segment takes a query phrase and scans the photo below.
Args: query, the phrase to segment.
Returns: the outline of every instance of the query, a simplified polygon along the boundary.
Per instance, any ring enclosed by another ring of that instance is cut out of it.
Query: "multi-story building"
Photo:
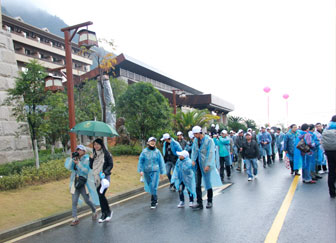
[[[115,70],[113,70],[113,76],[122,80],[129,84],[132,84],[138,82],[148,82],[152,84],[169,100],[170,104],[173,104],[174,90],[175,92],[176,106],[181,107],[188,107],[202,109],[207,109],[214,112],[221,117],[221,122],[226,124],[226,115],[230,112],[234,110],[233,104],[211,94],[205,94],[202,92],[175,80],[171,78],[159,71],[139,61],[124,54],[119,54],[116,58]],[[96,78],[99,74],[98,67],[85,74],[80,77],[81,80]],[[186,94],[186,98],[181,98],[177,93],[182,91]],[[112,75],[111,71],[110,75]]]
[[[39,28],[26,23],[19,17],[13,18],[2,14],[2,27],[3,31],[10,33],[12,38],[15,52],[15,56],[19,70],[23,70],[26,63],[33,59],[37,59],[42,66],[49,69],[59,68],[60,67],[65,66],[65,52],[64,39],[49,32],[47,28]],[[84,53],[82,54],[78,45],[72,42],[73,76],[79,76],[89,71],[93,61]]]

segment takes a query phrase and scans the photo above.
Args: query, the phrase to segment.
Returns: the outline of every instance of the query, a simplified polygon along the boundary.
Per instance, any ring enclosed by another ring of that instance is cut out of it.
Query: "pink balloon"
[[[265,90],[263,91],[267,93],[270,92],[271,88],[270,90],[270,87],[266,86],[263,90]]]
[[[289,95],[288,94],[284,94],[283,97],[284,99],[288,99],[289,97]]]

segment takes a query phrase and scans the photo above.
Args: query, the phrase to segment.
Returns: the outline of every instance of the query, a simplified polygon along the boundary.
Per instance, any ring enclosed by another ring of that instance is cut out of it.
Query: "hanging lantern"
[[[62,77],[55,76],[51,75],[49,75],[44,79],[45,81],[45,91],[47,91],[49,90],[53,92],[61,91],[65,90],[64,89],[62,82]]]
[[[89,49],[93,46],[97,46],[98,48],[98,43],[96,35],[96,33],[87,29],[83,29],[79,31],[78,30],[79,38],[78,44],[81,48],[81,46],[87,47],[85,48]]]

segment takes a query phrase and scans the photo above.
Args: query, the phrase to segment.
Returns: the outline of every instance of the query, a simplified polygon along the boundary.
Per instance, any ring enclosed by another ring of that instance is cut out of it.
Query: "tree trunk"
[[[144,149],[146,144],[145,140],[142,139],[141,141],[142,151]]]
[[[51,154],[54,155],[55,153],[55,145],[53,143],[51,146]]]
[[[35,155],[36,169],[39,169],[40,166],[39,161],[39,156],[38,152],[37,139],[34,139],[34,151]]]

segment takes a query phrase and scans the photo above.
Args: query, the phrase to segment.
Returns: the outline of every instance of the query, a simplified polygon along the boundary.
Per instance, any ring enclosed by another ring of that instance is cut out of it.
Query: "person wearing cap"
[[[97,222],[102,223],[106,221],[110,221],[112,217],[112,211],[111,211],[105,194],[108,188],[105,188],[101,193],[101,186],[102,188],[101,180],[104,178],[110,182],[110,177],[113,166],[113,160],[112,156],[105,147],[103,139],[97,138],[93,143],[93,152],[90,156],[90,167],[93,171],[94,179],[96,188],[98,195],[102,213],[100,218]]]
[[[86,148],[82,145],[78,145],[76,148],[76,152],[73,153],[71,157],[67,158],[65,162],[65,167],[71,171],[70,182],[70,192],[72,195],[72,215],[73,219],[70,226],[74,226],[78,224],[79,220],[77,216],[77,207],[80,195],[84,199],[85,203],[91,208],[92,214],[92,219],[96,221],[97,217],[96,209],[95,205],[99,206],[99,201],[97,193],[95,189],[94,182],[93,174],[89,167],[89,157],[86,153]],[[85,181],[85,184],[79,182],[80,179]],[[81,179],[78,177],[82,177]]]
[[[178,188],[179,192],[180,203],[178,204],[178,208],[184,208],[185,204],[184,195],[184,189],[187,188],[187,190],[189,197],[189,206],[192,207],[193,205],[194,199],[196,196],[196,192],[195,175],[194,173],[191,158],[190,160],[188,151],[184,150],[182,151],[177,153],[179,157],[179,159],[177,160],[175,168],[173,173],[171,182],[174,183],[176,188]]]
[[[278,127],[276,130],[275,137],[276,146],[278,151],[276,152],[278,152],[279,160],[282,161],[283,159],[283,151],[284,137],[284,133],[282,133],[281,128]]]
[[[250,132],[252,137],[252,141],[253,140],[257,141],[256,134],[252,129],[253,128],[249,128],[248,127],[247,132]]]
[[[243,162],[241,153],[242,151],[242,147],[244,140],[244,132],[241,128],[238,132],[238,136],[236,138],[235,144],[237,148],[237,156],[238,154],[237,163],[238,161],[237,171],[242,171],[242,167],[241,169]]]
[[[326,161],[326,159],[325,152],[321,143],[323,128],[321,123],[315,123],[316,131],[314,132],[316,136],[319,141],[320,145],[316,154],[317,168],[318,174],[322,174],[327,172]]]
[[[163,147],[163,155],[166,166],[166,170],[167,176],[169,181],[171,181],[171,176],[178,157],[176,152],[182,151],[182,149],[179,143],[172,138],[170,136],[168,133],[165,133],[161,139],[162,140],[164,140]],[[173,183],[171,183],[170,188],[171,191],[175,191],[176,189]]]
[[[220,172],[220,176],[223,183],[224,181],[224,169],[225,167],[228,179],[230,179],[231,175],[231,163],[232,165],[230,150],[231,150],[230,145],[230,139],[226,130],[223,130],[220,137],[217,137],[213,139],[216,145],[218,146],[219,150],[219,158],[220,166],[219,170]]]
[[[215,146],[214,142],[208,135],[204,135],[200,126],[195,126],[192,130],[195,137],[192,148],[192,156],[191,158],[193,166],[195,166],[196,174],[196,186],[197,204],[193,205],[193,209],[198,210],[203,209],[202,190],[201,191],[202,178],[204,183],[205,189],[207,192],[207,203],[206,208],[211,208],[213,205],[213,193],[212,186],[221,186],[222,184],[217,170],[215,166]]]
[[[235,131],[231,130],[230,132],[230,136],[229,136],[231,140],[232,154],[231,158],[233,163],[235,164],[237,162],[238,154],[238,150],[235,144],[235,142],[237,137],[235,133]]]
[[[259,133],[257,137],[257,139],[260,149],[261,154],[263,161],[263,167],[266,168],[266,158],[265,158],[267,155],[267,163],[270,167],[271,161],[272,149],[271,145],[272,139],[271,135],[266,131],[265,127],[262,126]]]
[[[159,184],[160,174],[164,174],[166,173],[165,169],[164,160],[160,150],[156,148],[156,137],[150,137],[147,142],[147,146],[141,153],[139,157],[138,166],[138,171],[144,180],[144,185],[145,191],[151,194],[151,208],[154,209],[156,208],[158,203],[157,190]]]
[[[254,175],[254,178],[257,178],[257,173],[258,165],[257,161],[259,156],[259,147],[256,141],[252,139],[252,134],[248,131],[245,135],[245,141],[243,142],[242,149],[242,156],[246,163],[248,177],[248,181],[252,181]],[[253,175],[252,172],[251,167],[253,167]]]
[[[184,138],[183,135],[184,134],[180,131],[177,132],[177,138],[178,136],[177,143],[178,141],[181,147],[183,151],[184,150],[187,144],[187,142]]]

